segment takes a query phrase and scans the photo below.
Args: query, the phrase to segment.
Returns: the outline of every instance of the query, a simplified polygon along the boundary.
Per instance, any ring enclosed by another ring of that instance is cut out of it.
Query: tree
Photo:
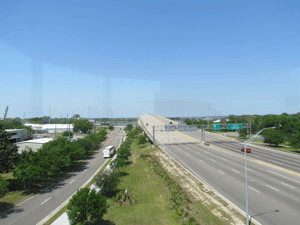
[[[79,190],[78,190],[74,196],[72,198],[68,204],[67,209],[67,214],[71,225],[79,224],[83,224],[89,221],[95,223],[93,222],[101,221],[103,217],[104,214],[107,213],[108,204],[107,204],[105,196],[104,196],[100,193],[96,193],[95,190],[91,190],[91,191],[87,188],[83,188]]]
[[[118,171],[122,168],[126,167],[127,165],[127,164],[126,160],[120,157],[117,157],[113,162],[113,168],[119,169],[118,170]]]
[[[138,144],[143,144],[147,143],[147,139],[145,135],[140,135],[138,138]]]
[[[100,188],[102,193],[106,196],[109,197],[113,196],[115,193],[117,189],[118,179],[117,175],[114,173],[110,174],[110,175],[102,173],[103,174],[99,174],[96,178],[96,186]]]
[[[5,180],[4,181],[0,175],[0,198],[4,196],[8,191],[7,184]]]
[[[246,138],[247,134],[247,129],[243,129],[239,130],[239,133],[240,137],[245,138]]]
[[[133,125],[132,124],[128,124],[125,129],[126,132],[130,132],[133,128]]]
[[[282,143],[284,142],[285,138],[284,136],[279,130],[275,129],[267,129],[269,130],[264,130],[262,133],[263,138],[264,136],[264,142],[271,145],[278,146]]]
[[[38,184],[42,184],[47,180],[50,168],[48,167],[49,163],[40,159],[39,158],[38,153],[34,152],[30,149],[29,151],[24,151],[20,154],[19,161],[16,167],[13,172],[14,177],[15,177],[20,185],[21,185],[25,188],[31,188],[35,185]]]
[[[75,130],[79,130],[83,132],[84,133],[88,133],[91,129],[92,131],[93,125],[92,123],[87,120],[89,119],[78,119],[80,120],[75,120],[73,123],[75,127]]]
[[[16,163],[18,159],[18,149],[16,145],[11,143],[9,139],[10,135],[9,133],[5,132],[5,131],[2,124],[0,124],[0,173],[7,172],[8,172],[13,168]]]
[[[300,132],[297,132],[297,133],[293,135],[290,139],[290,145],[295,148],[297,149],[300,148]]]
[[[73,137],[73,133],[68,131],[64,131],[62,134],[63,137]]]

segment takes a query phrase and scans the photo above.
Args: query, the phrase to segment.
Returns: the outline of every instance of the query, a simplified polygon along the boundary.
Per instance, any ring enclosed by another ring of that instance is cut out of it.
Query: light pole
[[[253,136],[247,141],[244,142],[244,151],[245,167],[245,179],[246,195],[246,225],[249,225],[249,218],[248,214],[249,216],[248,209],[248,187],[247,170],[247,151],[246,149],[248,144],[250,144],[263,130],[270,129],[274,129],[277,127],[271,127],[267,128],[264,128],[262,129]]]

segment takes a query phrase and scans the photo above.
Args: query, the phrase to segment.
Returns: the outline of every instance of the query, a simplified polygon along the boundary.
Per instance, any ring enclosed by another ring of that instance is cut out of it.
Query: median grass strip
[[[133,205],[127,204],[123,204],[121,205],[113,200],[113,198],[109,198],[108,202],[110,206],[107,213],[104,217],[105,220],[115,224],[180,224],[174,212],[170,208],[169,192],[168,189],[164,183],[153,170],[148,162],[140,158],[140,154],[148,152],[151,148],[149,144],[143,145],[140,148],[135,141],[132,145],[132,154],[130,158],[131,164],[120,171],[124,175],[120,178],[120,182],[118,188],[120,192],[127,189],[129,194],[135,193],[136,201]]]
[[[120,191],[128,190],[128,194],[133,193],[137,196],[134,204],[120,204],[115,202],[113,198],[107,199],[110,206],[107,213],[104,217],[105,221],[109,224],[187,224],[191,225],[196,224],[230,224],[225,221],[222,221],[211,212],[212,209],[199,202],[189,198],[177,182],[178,181],[172,179],[170,175],[165,171],[155,155],[155,151],[161,151],[157,148],[153,148],[149,143],[139,146],[135,140],[132,144],[131,152],[132,154],[130,158],[131,164],[121,171],[125,175],[121,177],[118,187]]]

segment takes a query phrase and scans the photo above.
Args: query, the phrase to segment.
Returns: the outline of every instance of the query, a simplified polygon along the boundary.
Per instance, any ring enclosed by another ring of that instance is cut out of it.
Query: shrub
[[[88,188],[83,188],[77,191],[77,192],[72,198],[68,204],[67,209],[67,214],[71,225],[79,224],[83,224],[89,221],[93,223],[97,222],[102,220],[104,214],[107,213],[107,209],[108,207],[105,196],[104,196],[100,193],[96,193],[95,190],[90,191]]]
[[[117,189],[118,179],[117,175],[113,173],[111,175],[103,174],[104,173],[100,174],[96,177],[96,186],[98,186],[101,190],[101,191],[105,196],[110,197],[114,195]]]

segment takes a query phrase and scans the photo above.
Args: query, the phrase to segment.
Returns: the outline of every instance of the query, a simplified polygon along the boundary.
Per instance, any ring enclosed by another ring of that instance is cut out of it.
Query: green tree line
[[[57,178],[59,174],[63,174],[67,172],[76,164],[78,160],[83,159],[91,152],[98,148],[101,142],[105,140],[106,136],[106,130],[102,130],[98,133],[90,134],[84,138],[73,141],[69,141],[67,138],[61,137],[53,141],[47,143],[35,153],[31,150],[22,152],[18,157],[18,161],[13,170],[13,174],[18,184],[25,189],[30,189],[34,187],[39,187],[50,183]]]
[[[90,191],[88,188],[84,188],[77,191],[70,201],[67,208],[67,213],[69,220],[71,224],[86,224],[87,222],[101,224],[101,221],[105,213],[107,213],[108,207],[109,207],[106,200],[108,198],[114,198],[115,201],[126,201],[126,197],[121,197],[124,195],[124,191],[116,189],[122,175],[121,169],[125,167],[129,164],[128,160],[131,154],[131,144],[134,139],[141,133],[141,129],[137,127],[134,129],[132,125],[128,125],[125,129],[127,133],[127,138],[121,145],[117,151],[117,157],[110,165],[112,169],[112,173],[102,173],[96,176],[95,181],[96,185],[101,189],[101,192],[97,193],[93,190]]]
[[[221,124],[244,123],[251,124],[251,131],[253,135],[264,128],[273,127],[277,127],[277,129],[267,130],[263,131],[261,135],[264,137],[264,142],[277,146],[282,143],[286,143],[291,146],[295,148],[300,148],[300,113],[294,114],[290,114],[284,113],[280,115],[271,114],[265,115],[242,115],[240,116],[230,115],[221,119]],[[207,124],[207,121],[203,120],[186,119],[185,122],[188,125],[198,125]]]

